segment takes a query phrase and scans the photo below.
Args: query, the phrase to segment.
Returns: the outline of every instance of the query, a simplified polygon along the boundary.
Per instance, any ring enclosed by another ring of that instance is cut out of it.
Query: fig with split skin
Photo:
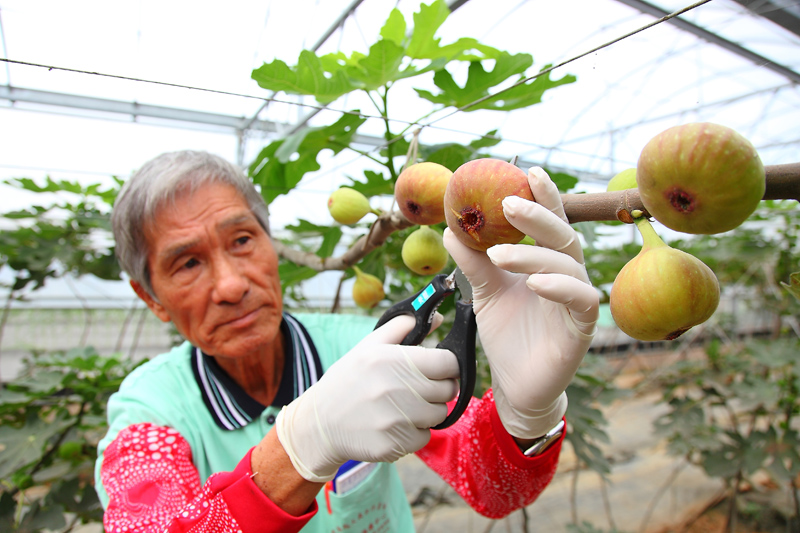
[[[445,220],[443,200],[446,188],[453,172],[443,165],[432,162],[421,162],[409,166],[403,170],[397,179],[394,188],[394,196],[400,210],[405,217],[415,225],[432,225],[440,223]]]
[[[644,341],[673,340],[691,328],[704,322],[715,312],[719,303],[720,294],[719,283],[713,271],[701,261],[692,255],[667,245],[657,234],[646,217],[634,220],[643,238],[643,245],[638,255],[626,264],[617,275],[610,292],[610,308],[613,319],[620,329],[632,338]]]
[[[468,247],[482,252],[497,244],[516,243],[523,239],[524,234],[508,222],[503,212],[502,201],[506,196],[518,196],[533,202],[533,197],[528,183],[527,174],[515,165],[501,160],[486,158],[467,162],[456,170],[448,183],[444,198],[445,214],[447,225],[459,240]]]
[[[674,126],[653,137],[641,151],[636,170],[636,180],[643,205],[652,216],[665,226],[676,231],[693,234],[715,234],[735,229],[752,214],[763,197],[766,186],[765,170],[756,150],[750,141],[729,127],[706,122]]]
[[[427,226],[421,226],[405,238],[401,251],[401,256],[404,264],[413,272],[420,275],[429,275],[434,274],[442,270],[447,262],[449,255],[443,244],[442,235],[435,230]]]
[[[358,266],[352,266],[357,276],[352,288],[352,296],[355,303],[360,307],[366,309],[374,308],[377,304],[385,298],[385,293],[382,281],[374,275],[363,272]]]
[[[348,187],[341,187],[330,195],[327,203],[329,211],[334,220],[339,223],[345,225],[349,225],[357,223],[368,213],[381,214],[378,210],[372,209],[366,196],[360,192]]]

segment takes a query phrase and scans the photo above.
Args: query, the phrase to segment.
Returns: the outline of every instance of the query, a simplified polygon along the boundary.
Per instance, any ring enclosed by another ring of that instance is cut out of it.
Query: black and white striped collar
[[[260,415],[267,408],[251,397],[222,369],[214,358],[193,347],[191,353],[193,373],[200,389],[204,403],[218,426],[225,430],[235,430],[248,424]],[[289,403],[316,382],[322,376],[322,366],[316,349],[310,336],[302,324],[289,314],[284,312],[280,328],[284,338],[284,368],[279,390],[271,406],[281,407]]]

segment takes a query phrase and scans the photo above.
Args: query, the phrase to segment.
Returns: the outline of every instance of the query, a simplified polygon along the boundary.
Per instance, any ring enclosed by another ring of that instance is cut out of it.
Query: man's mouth
[[[250,326],[254,322],[255,322],[262,308],[259,307],[255,309],[222,323],[221,325],[230,327],[239,328]]]

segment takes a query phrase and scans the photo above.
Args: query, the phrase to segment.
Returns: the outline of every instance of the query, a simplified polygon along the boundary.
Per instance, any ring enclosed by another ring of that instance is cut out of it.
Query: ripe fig
[[[629,168],[620,172],[610,179],[607,185],[607,192],[624,190],[637,188],[636,172],[636,168]]]
[[[346,225],[354,224],[361,220],[366,214],[371,213],[380,214],[377,210],[372,209],[366,196],[352,188],[342,187],[332,193],[328,200],[328,208],[331,215],[338,223]]]
[[[360,307],[366,309],[370,309],[374,307],[385,298],[385,293],[382,281],[374,275],[366,273],[356,266],[353,267],[356,274],[356,279],[352,288],[352,296],[355,303]]]
[[[642,203],[652,216],[667,227],[680,232],[695,234],[716,234],[734,229],[751,215],[764,195],[766,183],[764,167],[755,148],[745,137],[728,127],[707,122],[687,124],[670,128],[651,139],[642,150],[637,165],[637,181]]]
[[[635,221],[643,238],[643,246],[638,255],[626,264],[617,275],[610,292],[610,308],[613,319],[622,331],[633,338],[644,341],[673,340],[692,327],[706,321],[715,311],[719,303],[720,293],[718,281],[713,271],[701,261],[692,255],[668,246],[657,234],[647,219],[643,217]]]
[[[443,244],[442,234],[427,226],[421,226],[407,237],[402,245],[401,256],[404,263],[412,272],[421,275],[434,274],[442,270],[447,262],[449,255]]]
[[[411,165],[401,172],[397,179],[394,189],[394,195],[400,210],[407,219],[416,225],[432,225],[445,221],[443,201],[447,184],[453,174],[447,167],[433,162],[423,162]]]
[[[509,223],[503,214],[502,201],[505,197],[514,195],[533,201],[533,197],[524,171],[512,164],[501,160],[487,158],[474,160],[464,164],[455,171],[447,186],[444,202],[447,225],[460,241],[467,246],[479,251],[484,251],[495,244],[506,243],[518,243],[525,235]]]

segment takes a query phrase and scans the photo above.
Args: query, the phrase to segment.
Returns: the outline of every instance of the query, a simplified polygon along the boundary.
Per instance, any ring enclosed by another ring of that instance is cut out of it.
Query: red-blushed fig
[[[752,214],[763,197],[766,185],[765,170],[759,155],[750,141],[729,127],[703,121],[672,127],[655,136],[643,148],[637,164],[637,183],[643,205],[652,216],[667,227],[677,231],[693,234],[715,234],[735,229]]]
[[[396,181],[394,188],[394,195],[399,208],[403,215],[411,222],[418,225],[432,225],[445,221],[443,201],[446,187],[453,173],[447,167],[433,162],[421,162],[409,166],[401,172]]]
[[[374,307],[385,298],[385,293],[382,281],[374,275],[366,273],[356,266],[352,266],[357,276],[352,288],[352,297],[355,303],[360,307],[366,309],[370,309]]]
[[[612,286],[610,297],[610,311],[615,322],[621,330],[632,338],[644,341],[673,340],[691,328],[706,321],[717,309],[720,296],[719,283],[713,271],[701,261],[692,255],[669,246],[659,237],[648,220],[644,217],[634,220],[643,238],[643,246],[639,253],[620,270]]]
[[[464,164],[455,171],[448,184],[444,197],[445,215],[448,227],[463,244],[478,251],[484,251],[494,245],[504,243],[518,243],[525,235],[509,223],[503,214],[502,201],[506,196],[516,196],[533,201],[526,173],[514,165],[505,161],[488,158],[474,160]]]
[[[341,187],[332,193],[329,198],[327,203],[329,211],[334,220],[341,224],[348,225],[354,224],[361,220],[366,214],[371,213],[379,214],[379,211],[372,209],[366,196],[360,192],[348,187]]]
[[[624,190],[637,188],[636,172],[636,168],[628,168],[618,173],[610,179],[607,185],[607,192]]]
[[[443,269],[447,262],[449,255],[443,244],[443,237],[435,230],[427,226],[421,226],[410,234],[404,241],[401,252],[401,256],[404,263],[412,272],[421,275],[435,274]]]

